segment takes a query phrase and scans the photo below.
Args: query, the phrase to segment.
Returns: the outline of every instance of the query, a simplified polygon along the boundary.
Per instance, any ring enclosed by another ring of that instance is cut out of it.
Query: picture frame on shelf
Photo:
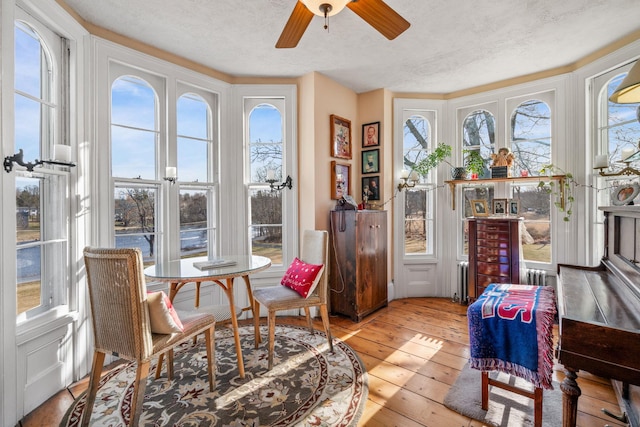
[[[368,148],[375,147],[380,145],[380,122],[373,122],[362,125],[362,148]]]
[[[348,164],[332,161],[331,164],[331,198],[337,200],[342,199],[346,195],[351,194],[350,187],[351,176],[350,171],[350,165]]]
[[[371,177],[362,177],[362,188],[363,200],[365,199],[368,201],[375,201],[380,200],[380,176],[375,176]]]
[[[484,199],[476,199],[470,201],[471,211],[472,211],[472,215],[478,217],[482,217],[489,216],[489,213],[487,201]]]
[[[508,211],[508,207],[507,204],[508,200],[506,199],[499,198],[497,199],[493,199],[492,206],[492,213],[495,215],[506,215]]]
[[[637,183],[627,183],[618,186],[614,188],[611,194],[611,201],[612,205],[618,206],[622,206],[630,204],[633,204],[633,200],[637,197],[640,192],[640,185]]]
[[[376,149],[374,150],[362,151],[362,174],[366,174],[379,173],[379,155],[380,149]]]
[[[351,121],[336,115],[330,115],[331,154],[332,157],[350,160],[352,158],[351,141]]]
[[[519,213],[519,201],[515,200],[509,200],[508,204],[509,208],[509,215],[512,215],[517,216]]]

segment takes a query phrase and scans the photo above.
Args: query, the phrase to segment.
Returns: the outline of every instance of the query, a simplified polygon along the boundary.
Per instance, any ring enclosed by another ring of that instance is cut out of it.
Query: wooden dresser
[[[469,285],[468,294],[470,302],[475,300],[490,283],[520,283],[520,262],[519,225],[522,218],[514,217],[474,217],[468,218],[469,230]]]
[[[387,211],[364,210],[331,211],[330,274],[329,280],[330,308],[332,313],[345,315],[358,322],[365,316],[387,304],[387,253],[386,249],[387,239]]]

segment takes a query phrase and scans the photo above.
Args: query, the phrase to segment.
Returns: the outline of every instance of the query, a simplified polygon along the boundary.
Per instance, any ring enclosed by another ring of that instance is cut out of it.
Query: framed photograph
[[[493,199],[492,211],[494,215],[506,215],[507,213],[508,206],[507,205],[508,200],[506,199]]]
[[[487,201],[483,199],[479,199],[475,200],[471,200],[470,203],[473,216],[481,217],[482,216],[488,216],[489,214]]]
[[[517,216],[519,213],[519,202],[516,200],[509,200],[508,204],[509,208],[509,212],[508,210],[509,215],[513,215]]]
[[[331,198],[336,200],[341,199],[345,195],[350,194],[350,165],[332,161],[331,164]]]
[[[351,122],[348,120],[335,115],[331,115],[330,118],[331,123],[330,127],[331,141],[331,153],[332,157],[344,159],[352,159],[351,142]]]
[[[380,122],[375,122],[362,125],[362,148],[366,148],[375,147],[380,145],[380,133],[379,135],[380,127]]]
[[[615,188],[611,194],[611,203],[617,206],[621,206],[629,204],[633,204],[633,200],[637,197],[640,192],[640,185],[636,183],[628,183],[619,186]]]
[[[362,186],[363,200],[371,201],[375,201],[380,200],[380,181],[379,183],[380,177],[376,176],[374,177],[370,177],[362,178]]]
[[[362,151],[362,174],[379,173],[379,148],[374,150]]]

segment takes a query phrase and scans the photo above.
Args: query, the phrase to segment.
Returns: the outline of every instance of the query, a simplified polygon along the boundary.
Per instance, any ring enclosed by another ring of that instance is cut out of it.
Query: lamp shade
[[[320,6],[324,4],[327,4],[331,6],[331,11],[327,12],[327,16],[332,16],[338,13],[343,10],[346,5],[350,0],[300,0],[307,8],[311,12],[319,16],[324,17],[324,10]]]
[[[640,102],[640,60],[638,60],[618,87],[609,98],[609,100],[615,103],[625,104],[632,103],[636,103]]]

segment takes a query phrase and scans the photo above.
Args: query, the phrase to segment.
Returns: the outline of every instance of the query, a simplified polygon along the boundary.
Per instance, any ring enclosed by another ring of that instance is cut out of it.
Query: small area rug
[[[490,387],[489,404],[489,411],[484,411],[481,406],[481,371],[469,367],[467,363],[444,400],[444,405],[451,410],[493,426],[508,427],[533,426],[534,410],[533,400],[517,394],[495,387]],[[543,427],[556,427],[562,425],[562,393],[557,382],[553,382],[554,390],[543,390]],[[492,371],[489,377],[498,379],[516,386],[533,390],[533,386],[525,380],[500,372]]]
[[[161,426],[354,426],[362,414],[368,395],[367,375],[363,364],[353,349],[340,340],[334,338],[334,354],[329,353],[325,333],[318,331],[311,335],[307,328],[292,326],[276,326],[274,365],[272,371],[267,370],[266,327],[261,328],[263,341],[258,349],[254,349],[253,326],[242,326],[240,330],[246,374],[243,380],[238,375],[237,362],[232,331],[227,328],[217,328],[216,333],[216,389],[209,393],[205,363],[206,353],[202,336],[194,346],[192,342],[185,344],[174,352],[174,381],[167,381],[165,370],[160,380],[153,379],[156,365],[154,360],[147,383],[140,425]],[[91,424],[95,426],[127,426],[136,363],[125,363],[103,377],[92,413]],[[61,424],[65,427],[79,426],[87,395],[83,393],[70,407]]]

